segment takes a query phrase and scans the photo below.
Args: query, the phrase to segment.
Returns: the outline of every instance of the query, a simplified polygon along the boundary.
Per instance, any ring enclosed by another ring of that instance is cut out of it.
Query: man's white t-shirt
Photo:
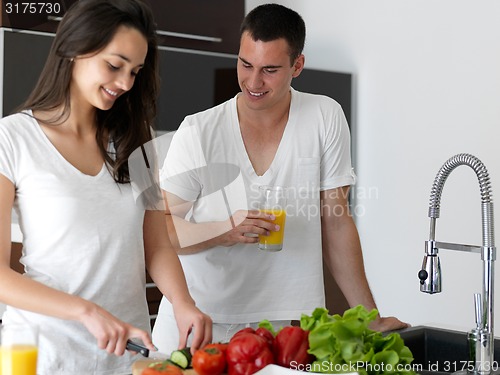
[[[216,247],[194,254],[180,256],[190,291],[199,308],[210,315],[215,323],[245,323],[263,320],[288,320],[299,319],[302,313],[310,314],[313,309],[324,305],[324,291],[321,238],[320,191],[353,184],[355,179],[351,166],[349,129],[341,106],[331,98],[293,91],[288,122],[274,159],[268,170],[261,177],[256,174],[246,152],[239,126],[235,97],[220,105],[197,114],[187,116],[174,136],[160,175],[160,183],[164,189],[193,204],[189,219],[193,222],[228,221],[229,215],[238,210],[257,209],[259,185],[279,185],[287,188],[287,214],[283,250],[278,252],[266,252],[258,249],[257,244],[239,244],[229,247]],[[163,298],[158,319],[164,314],[171,314],[171,305]],[[189,238],[204,237],[199,233],[183,233],[184,245],[189,245]]]

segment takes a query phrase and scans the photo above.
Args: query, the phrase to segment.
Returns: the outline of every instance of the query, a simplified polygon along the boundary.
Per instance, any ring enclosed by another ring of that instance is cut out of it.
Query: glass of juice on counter
[[[273,222],[280,227],[279,231],[270,231],[268,235],[259,235],[259,249],[267,251],[278,251],[282,250],[286,217],[286,188],[279,186],[260,186],[260,211],[272,214],[276,217]]]
[[[27,324],[9,324],[1,326],[0,337],[1,341],[0,348],[0,375],[36,375],[38,348],[38,331],[37,327]]]

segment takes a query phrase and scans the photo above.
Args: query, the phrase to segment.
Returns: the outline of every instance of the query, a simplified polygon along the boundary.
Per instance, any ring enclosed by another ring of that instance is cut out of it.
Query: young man
[[[219,106],[186,118],[174,137],[161,175],[171,212],[170,233],[176,240],[190,290],[198,306],[212,317],[214,324],[213,341],[227,341],[238,330],[249,325],[254,326],[263,319],[271,320],[278,328],[324,304],[324,293],[322,259],[324,259],[351,306],[362,304],[368,309],[377,308],[366,279],[358,233],[348,209],[348,189],[356,180],[351,168],[349,130],[340,105],[328,97],[298,92],[291,87],[293,78],[299,76],[304,66],[305,25],[299,14],[281,5],[269,4],[257,7],[246,16],[242,24],[237,70],[241,93]],[[258,250],[256,235],[263,235],[278,229],[269,221],[270,217],[257,211],[257,192],[260,185],[280,185],[288,188],[287,215],[283,250],[274,254]],[[163,299],[153,334],[153,340],[160,350],[168,352],[178,344],[174,335],[175,321],[168,301]],[[407,327],[395,317],[379,318],[373,324],[373,329],[386,330]]]

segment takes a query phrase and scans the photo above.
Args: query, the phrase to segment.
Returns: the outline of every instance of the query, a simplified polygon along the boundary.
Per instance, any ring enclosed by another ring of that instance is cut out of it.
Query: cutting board
[[[140,359],[133,364],[132,369],[132,375],[141,375],[143,370],[148,367],[151,363],[158,362],[160,362],[158,360],[150,359]],[[188,369],[183,371],[185,375],[197,375],[197,374],[194,369]]]

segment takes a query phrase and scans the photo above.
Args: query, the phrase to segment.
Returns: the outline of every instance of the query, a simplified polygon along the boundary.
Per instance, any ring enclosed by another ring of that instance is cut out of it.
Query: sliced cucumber
[[[176,365],[183,369],[186,369],[191,367],[191,363],[192,357],[191,352],[189,347],[182,349],[173,351],[170,356],[170,361]]]

